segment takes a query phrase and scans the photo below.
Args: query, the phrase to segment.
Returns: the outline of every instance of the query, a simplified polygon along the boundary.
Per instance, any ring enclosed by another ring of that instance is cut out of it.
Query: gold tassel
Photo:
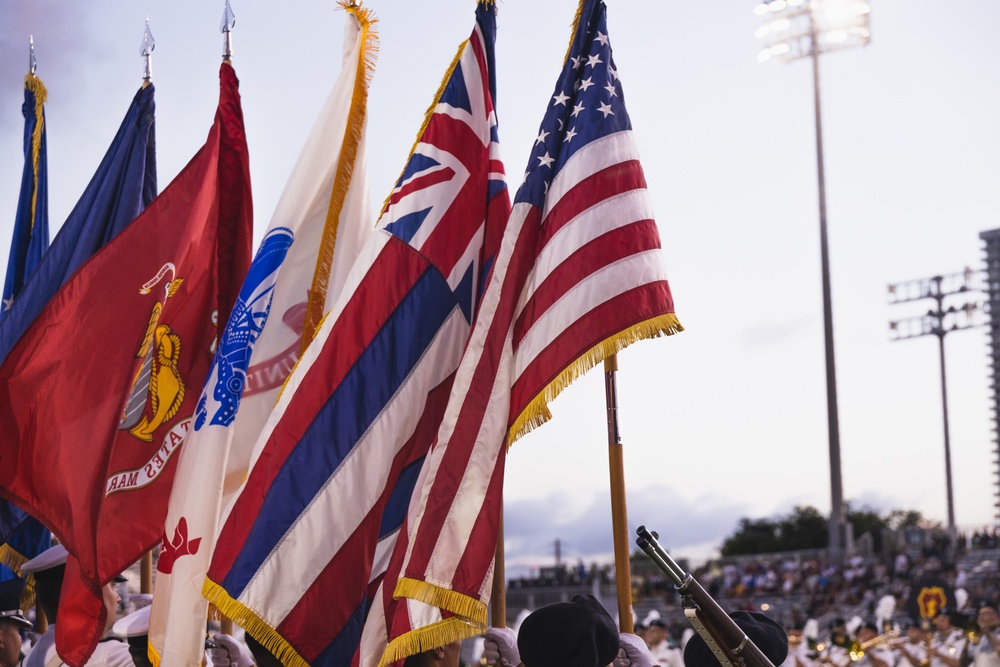
[[[329,281],[329,275],[333,260],[340,217],[351,183],[366,116],[368,93],[368,88],[373,75],[378,48],[378,36],[375,27],[377,20],[372,10],[340,0],[339,5],[355,17],[361,29],[360,50],[348,120],[344,135],[326,219],[321,239],[312,283],[308,298],[305,322],[300,349],[300,356],[313,339],[323,316]]]
[[[466,618],[471,622],[482,625],[486,625],[487,615],[487,605],[481,601],[453,590],[444,588],[425,581],[402,577],[398,580],[394,593],[394,599],[409,598],[436,607],[443,609]]]
[[[280,662],[288,667],[309,667],[309,663],[282,637],[266,622],[255,612],[229,596],[223,587],[210,580],[206,580],[203,586],[202,592],[205,597],[220,610],[222,614],[241,627],[278,658]]]
[[[34,226],[37,207],[38,186],[40,165],[41,142],[44,129],[44,119],[43,110],[44,104],[47,99],[47,90],[39,78],[33,74],[28,73],[25,77],[25,89],[33,93],[35,101],[35,125],[32,135],[32,146],[33,184],[30,222],[32,231]]]
[[[481,634],[487,629],[485,623],[479,624],[460,617],[452,617],[430,625],[413,630],[389,642],[378,667],[383,667],[413,655]]]
[[[564,59],[564,64],[569,58],[569,54],[572,48],[573,42],[575,38],[582,15],[583,10],[586,0],[580,0],[578,7],[571,25],[570,39]]]
[[[645,339],[674,334],[684,330],[675,314],[670,313],[646,320],[606,339],[586,352],[561,372],[537,395],[532,399],[513,423],[508,432],[508,447],[524,435],[543,424],[552,417],[547,405],[575,380],[608,357],[619,352],[633,343]]]

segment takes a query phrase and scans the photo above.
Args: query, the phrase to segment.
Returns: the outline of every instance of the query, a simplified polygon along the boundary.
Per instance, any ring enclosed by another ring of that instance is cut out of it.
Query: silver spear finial
[[[230,4],[229,0],[226,0],[225,7],[220,27],[221,32],[224,34],[224,47],[223,60],[227,62],[231,60],[232,56],[232,46],[231,31],[235,25],[236,19]]]
[[[144,74],[143,81],[147,84],[151,82],[152,74],[152,53],[155,48],[155,41],[150,29],[148,15],[146,18],[144,34],[142,44],[140,50],[140,54],[144,59]]]
[[[29,35],[29,73],[34,76],[38,65],[37,64],[34,47],[33,35]]]

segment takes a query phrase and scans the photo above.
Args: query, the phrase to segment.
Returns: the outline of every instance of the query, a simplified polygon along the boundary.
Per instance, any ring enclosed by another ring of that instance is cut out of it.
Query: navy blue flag
[[[29,73],[25,78],[24,101],[22,110],[25,121],[23,142],[24,162],[21,185],[3,292],[2,312],[7,311],[21,291],[25,281],[39,263],[49,245],[47,182],[47,152],[44,107],[47,96],[46,88],[38,77]],[[42,524],[19,508],[5,500],[0,501],[0,582],[19,575],[21,565],[48,547],[51,541],[51,534]]]
[[[22,288],[26,279],[38,264],[49,245],[47,182],[47,156],[44,108],[47,92],[41,81],[33,73],[25,77],[24,101],[22,111],[25,119],[24,136],[24,165],[20,192],[3,292],[3,311],[7,311]]]
[[[156,196],[155,144],[154,139],[154,86],[148,85],[138,91],[109,149],[86,189],[32,274],[28,277],[21,292],[0,322],[0,364],[6,358],[24,332],[63,283],[94,253],[126,227]]]

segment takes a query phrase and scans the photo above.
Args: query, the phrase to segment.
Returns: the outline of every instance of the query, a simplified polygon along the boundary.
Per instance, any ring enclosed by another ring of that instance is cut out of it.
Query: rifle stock
[[[660,545],[656,537],[641,525],[637,530],[637,544],[672,581],[681,595],[686,617],[724,667],[774,667],[773,664],[733,620],[691,575],[683,570]]]

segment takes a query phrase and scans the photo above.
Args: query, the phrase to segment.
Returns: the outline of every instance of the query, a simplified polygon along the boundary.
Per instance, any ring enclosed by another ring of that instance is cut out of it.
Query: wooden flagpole
[[[503,512],[501,509],[497,543],[495,554],[493,580],[490,600],[491,604],[491,627],[506,628],[506,597],[504,555],[504,527]]]
[[[607,357],[604,362],[608,433],[610,483],[617,594],[620,632],[634,633],[632,609],[629,537],[627,518],[622,445],[618,426],[617,409],[617,392],[616,388],[617,356],[613,354]]]
[[[140,561],[140,593],[147,594],[152,593],[152,551],[145,552]]]

